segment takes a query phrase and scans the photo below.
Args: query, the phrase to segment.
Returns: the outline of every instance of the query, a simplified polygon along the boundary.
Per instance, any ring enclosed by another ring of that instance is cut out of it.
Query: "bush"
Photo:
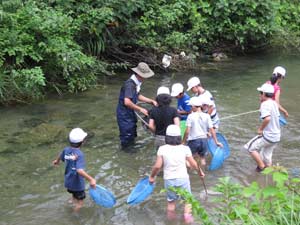
[[[298,15],[300,14],[300,5],[299,1],[289,0],[284,1],[280,1],[282,2],[278,5],[278,9],[276,15],[276,33],[272,37],[272,42],[274,46],[281,48],[285,48],[288,50],[294,50],[292,51],[299,50],[295,53],[299,53],[300,49],[300,19]]]
[[[49,88],[58,84],[65,84],[70,91],[82,90],[86,90],[90,84],[95,82],[96,78],[91,69],[95,62],[94,58],[89,57],[82,53],[81,48],[74,40],[76,25],[70,17],[66,16],[63,12],[55,10],[49,7],[40,7],[33,1],[16,4],[12,1],[8,1],[3,5],[2,12],[0,30],[0,64],[4,74],[14,74],[11,81],[6,75],[6,83],[13,83],[15,78],[21,81],[26,81],[28,88],[31,81],[31,87],[37,87],[33,77],[40,79],[41,75],[46,79]],[[21,99],[28,99],[28,97],[37,98],[42,96],[41,91],[36,91],[35,88],[24,91],[17,91],[18,95],[12,94],[10,98],[2,99],[2,101],[8,100],[17,101]],[[18,82],[14,87],[21,87]],[[1,85],[4,87],[8,85]],[[30,91],[34,91],[29,94]],[[14,97],[19,99],[13,99]]]
[[[0,84],[1,84],[0,89],[0,98],[2,103],[11,102],[26,102],[43,97],[43,91],[46,84],[45,79],[43,72],[40,67],[36,67],[31,69],[25,69],[13,70],[9,73],[8,71],[3,72],[0,77],[1,77]]]
[[[204,49],[211,49],[221,45],[234,46],[242,49],[265,44],[268,40],[274,29],[273,22],[275,15],[275,8],[276,4],[271,0],[264,1],[218,0],[213,2],[204,0],[198,1],[185,1],[170,1],[165,5],[163,0],[154,5],[151,4],[138,23],[136,29],[136,33],[142,34],[137,42],[141,45],[153,48],[158,48],[163,45],[167,49],[171,48],[176,50],[185,49],[193,50],[194,46]]]
[[[276,166],[265,169],[263,173],[266,175],[270,174],[272,179],[272,184],[264,187],[259,185],[257,182],[253,182],[250,186],[243,186],[236,183],[232,183],[228,177],[224,178],[221,178],[215,189],[217,191],[222,193],[223,195],[214,200],[219,204],[215,211],[211,213],[211,218],[218,218],[209,220],[206,214],[207,214],[200,205],[194,198],[184,191],[179,189],[171,189],[185,198],[185,201],[191,204],[195,209],[202,208],[202,210],[192,210],[202,220],[204,224],[255,224],[259,225],[272,224],[284,224],[291,225],[300,224],[300,178],[290,178],[287,172],[284,168]]]
[[[126,67],[131,63],[135,64],[140,60],[144,60],[158,64],[156,56],[166,52],[177,53],[183,50],[193,56],[198,56],[201,52],[208,53],[227,50],[244,51],[252,49],[256,50],[269,45],[270,41],[275,46],[284,46],[300,50],[300,2],[293,0],[269,0],[261,1],[251,0],[247,1],[239,0],[217,0],[213,1],[205,0],[194,1],[190,0],[137,0],[87,0],[83,1],[65,0],[50,1],[46,0],[2,0],[0,7],[0,72],[2,76],[0,80],[0,102],[36,99],[42,96],[45,90],[55,90],[60,93],[64,91],[76,92],[85,90],[97,83],[98,76],[114,73],[109,70]],[[11,74],[18,74],[18,79],[27,80],[26,76],[35,74],[36,79],[43,74],[45,85],[32,84],[33,90],[40,90],[32,93],[7,88],[18,88],[19,84],[15,85]]]

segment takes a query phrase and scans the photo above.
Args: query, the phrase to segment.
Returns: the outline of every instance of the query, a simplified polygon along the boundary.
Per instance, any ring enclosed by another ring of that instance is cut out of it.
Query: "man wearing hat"
[[[148,116],[148,111],[144,108],[137,105],[137,101],[139,101],[155,105],[157,105],[156,101],[155,101],[140,94],[140,91],[143,80],[152,77],[154,73],[145,62],[140,62],[137,67],[132,68],[130,69],[134,72],[129,79],[125,82],[120,91],[119,99],[117,108],[116,112],[120,135],[121,147],[125,148],[134,143],[134,140],[137,135],[136,128],[137,119],[134,111],[140,112],[147,116]]]
[[[274,87],[270,84],[265,83],[260,87],[256,89],[260,92],[260,99],[261,103],[260,108],[260,115],[262,122],[258,130],[258,135],[252,139],[244,146],[248,151],[254,160],[256,161],[257,165],[256,171],[261,172],[265,168],[272,165],[272,155],[273,151],[280,139],[281,134],[279,120],[280,115],[277,103],[272,99],[274,92]]]

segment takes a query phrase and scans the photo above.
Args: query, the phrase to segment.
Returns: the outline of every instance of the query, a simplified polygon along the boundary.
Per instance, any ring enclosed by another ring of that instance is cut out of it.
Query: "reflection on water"
[[[182,205],[178,213],[178,222],[169,222],[165,220],[165,195],[159,192],[163,187],[162,177],[157,177],[157,186],[151,197],[139,205],[130,207],[125,203],[130,191],[139,179],[150,172],[156,153],[154,149],[152,136],[144,130],[139,121],[137,145],[129,152],[119,151],[118,129],[115,116],[115,110],[120,87],[128,75],[124,75],[113,80],[106,81],[104,86],[98,89],[73,96],[66,96],[60,99],[52,98],[38,104],[1,109],[0,128],[1,132],[0,141],[0,177],[1,199],[0,208],[1,224],[89,224],[182,224]],[[297,58],[272,58],[262,57],[244,58],[212,65],[213,70],[204,69],[195,73],[168,73],[158,75],[146,81],[143,85],[142,92],[147,96],[154,97],[157,89],[161,84],[169,86],[176,81],[185,84],[190,76],[199,75],[203,85],[214,94],[221,118],[232,115],[258,109],[259,103],[256,88],[266,81],[271,74],[273,67],[279,63],[287,68],[287,76],[282,85],[282,103],[289,112],[288,125],[282,129],[282,139],[275,151],[273,156],[274,162],[287,167],[293,176],[299,177],[299,132],[300,117],[297,104],[300,98],[298,72],[300,68]],[[71,205],[67,204],[70,196],[63,187],[64,165],[57,168],[51,167],[51,162],[67,143],[66,138],[72,127],[81,127],[89,133],[88,140],[82,148],[86,156],[87,166],[87,171],[96,177],[97,182],[109,189],[114,193],[117,199],[117,205],[112,209],[104,209],[93,204],[88,197],[85,202],[85,206],[79,214],[73,214]],[[264,184],[268,182],[265,177],[254,172],[255,165],[249,155],[241,148],[248,140],[254,136],[259,123],[258,112],[222,121],[220,131],[227,139],[231,148],[231,155],[220,170],[207,172],[205,180],[209,193],[208,200],[203,199],[204,188],[198,176],[192,173],[191,178],[192,190],[196,198],[200,200],[209,211],[215,206],[212,200],[217,194],[212,190],[219,177],[230,176],[234,181],[249,185],[253,180]]]

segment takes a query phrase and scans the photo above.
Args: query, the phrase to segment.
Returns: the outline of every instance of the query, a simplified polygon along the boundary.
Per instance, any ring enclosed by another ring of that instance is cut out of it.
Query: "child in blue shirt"
[[[180,113],[180,118],[181,120],[185,120],[187,119],[187,115],[191,112],[191,106],[188,104],[190,100],[190,98],[188,94],[184,92],[184,88],[182,84],[180,83],[176,83],[172,85],[171,94],[172,97],[176,97],[177,99],[177,111],[179,115]]]
[[[72,200],[74,204],[74,211],[78,212],[83,205],[83,201],[85,197],[85,185],[84,178],[88,180],[92,188],[96,188],[96,180],[87,173],[85,171],[85,160],[84,155],[80,148],[86,137],[87,133],[80,128],[76,128],[71,130],[69,137],[70,146],[65,148],[53,162],[54,165],[59,165],[60,161],[63,161],[65,164],[65,174],[64,185],[67,189],[68,192],[72,194]]]

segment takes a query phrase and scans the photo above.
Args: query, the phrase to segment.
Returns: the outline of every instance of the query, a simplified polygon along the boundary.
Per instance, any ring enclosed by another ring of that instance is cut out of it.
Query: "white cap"
[[[260,87],[257,88],[257,90],[262,92],[265,93],[274,93],[274,89],[273,85],[266,83],[264,84]]]
[[[274,68],[273,73],[274,74],[279,74],[283,76],[284,78],[286,74],[286,69],[281,66],[278,66]]]
[[[69,141],[72,143],[79,143],[81,142],[86,138],[87,134],[88,133],[84,132],[81,128],[74,128],[74,130],[73,128],[69,134]]]
[[[169,136],[181,136],[181,131],[179,126],[177,125],[171,124],[173,125],[169,125],[166,130],[166,135]]]
[[[187,87],[187,91],[188,91],[194,87],[200,84],[200,79],[197,77],[193,77],[189,79],[187,83],[188,89]]]
[[[163,94],[167,94],[170,95],[170,91],[168,87],[162,86],[160,87],[159,87],[157,91],[157,95]]]
[[[194,97],[192,97],[189,102],[188,104],[192,106],[197,106],[195,107],[199,106],[203,106],[201,105],[203,104],[200,97],[196,96]]]
[[[184,88],[182,84],[180,83],[176,83],[172,85],[171,92],[171,96],[175,97],[177,96],[184,91]]]

